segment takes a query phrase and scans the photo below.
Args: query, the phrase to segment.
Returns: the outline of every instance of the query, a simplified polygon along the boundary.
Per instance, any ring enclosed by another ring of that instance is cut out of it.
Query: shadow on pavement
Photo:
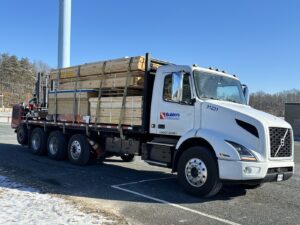
[[[13,181],[27,185],[39,189],[41,192],[93,198],[123,201],[144,202],[151,202],[151,200],[140,197],[118,190],[112,188],[111,185],[115,185],[143,180],[170,177],[170,179],[160,180],[122,186],[127,189],[158,198],[174,203],[197,203],[220,200],[229,200],[235,197],[245,195],[246,191],[236,186],[225,186],[218,195],[213,198],[207,199],[197,198],[186,193],[177,182],[176,176],[171,174],[159,171],[155,171],[156,167],[152,167],[152,170],[142,169],[143,164],[135,165],[135,163],[130,163],[130,168],[121,165],[121,160],[110,158],[107,160],[109,164],[105,161],[103,164],[93,164],[83,167],[73,165],[66,161],[54,161],[46,157],[37,156],[32,154],[28,148],[17,145],[0,143],[0,175],[7,176]]]

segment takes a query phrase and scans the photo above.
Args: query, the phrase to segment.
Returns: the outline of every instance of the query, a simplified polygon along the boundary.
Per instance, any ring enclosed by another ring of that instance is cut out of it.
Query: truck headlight
[[[231,141],[226,140],[226,142],[230,144],[233,148],[235,148],[238,153],[239,153],[240,157],[241,160],[244,161],[257,161],[256,157],[255,157],[251,151],[242,145],[239,144]]]

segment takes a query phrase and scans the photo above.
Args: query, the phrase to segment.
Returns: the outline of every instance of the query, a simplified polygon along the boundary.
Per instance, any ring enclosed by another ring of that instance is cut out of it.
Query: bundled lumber
[[[73,112],[75,116],[88,116],[90,115],[90,111],[89,100],[91,97],[96,97],[98,94],[98,92],[93,90],[78,90],[77,92],[73,91],[58,91],[57,94],[54,92],[50,92],[49,95],[49,101],[48,114],[53,115],[55,114],[60,115],[65,115],[65,117],[69,118],[70,122],[73,118]]]
[[[138,87],[143,88],[145,67],[146,59],[142,56],[136,56],[138,57],[123,58],[112,60],[98,62],[80,65],[51,71],[50,76],[50,80],[54,82],[58,90],[86,89],[99,89],[100,87],[105,88],[123,88],[127,85],[129,87]],[[158,64],[152,63],[150,68],[156,69],[160,66]]]
[[[100,99],[98,112],[97,123],[114,124],[119,124],[121,116],[122,105],[123,97],[103,97]],[[127,96],[124,107],[123,116],[121,120],[121,124],[126,125],[142,125],[142,96]],[[90,108],[91,122],[96,123],[97,105],[98,98],[90,98],[89,103],[90,101]]]
[[[146,61],[145,57],[141,56],[137,56],[135,57],[127,58],[123,58],[105,61],[96,62],[92,63],[84,64],[79,66],[75,66],[58,70],[53,70],[50,75],[50,79],[52,80],[60,78],[61,79],[65,79],[76,78],[79,74],[79,77],[84,77],[105,74],[115,74],[127,72],[128,70],[133,71],[145,71],[145,65]],[[151,66],[153,69],[157,69],[160,65],[152,63]]]
[[[134,125],[142,125],[142,99],[144,80],[146,61],[145,57],[141,56],[136,57],[123,58],[86,64],[51,71],[50,78],[53,84],[54,90],[61,92],[56,95],[50,93],[49,100],[49,114],[56,115],[59,120],[68,121],[72,120],[78,122],[87,121],[82,117],[90,116],[91,120],[88,122],[96,123]],[[151,63],[151,69],[158,69],[159,64]],[[81,92],[86,89],[91,90],[95,90],[95,92]],[[122,109],[122,103],[125,96],[126,103]],[[99,109],[97,111],[97,105],[99,105]],[[75,95],[74,92],[80,92]]]
[[[102,83],[101,88],[121,88],[126,86],[126,81],[129,87],[136,87],[141,88],[143,87],[144,79],[144,72],[139,71],[135,71],[128,74],[129,73],[110,74],[93,76],[76,78],[68,79],[62,79],[59,84],[59,90],[69,90],[73,89],[77,86],[78,89],[98,89],[100,86],[101,81]]]

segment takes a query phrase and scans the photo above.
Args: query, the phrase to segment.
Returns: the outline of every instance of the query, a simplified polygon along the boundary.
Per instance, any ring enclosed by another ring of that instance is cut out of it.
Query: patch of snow
[[[103,215],[96,213],[86,213],[81,211],[71,203],[66,200],[47,194],[43,194],[37,189],[11,181],[6,177],[0,175],[0,224],[5,224],[9,225],[20,224],[32,225],[37,224],[49,225],[53,224],[57,225],[72,224],[72,225],[81,224],[102,224],[113,223],[113,221],[106,219]]]

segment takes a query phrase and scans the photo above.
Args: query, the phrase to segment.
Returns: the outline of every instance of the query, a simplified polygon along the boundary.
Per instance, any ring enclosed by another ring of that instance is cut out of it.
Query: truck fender
[[[229,137],[227,139],[225,134],[221,134],[212,130],[200,129],[196,130],[194,129],[187,132],[181,137],[177,143],[174,154],[173,160],[173,164],[172,168],[173,172],[177,172],[177,163],[180,156],[187,148],[194,146],[205,146],[213,151],[217,159],[230,160],[239,160],[239,154],[224,140],[229,140],[233,139]]]

